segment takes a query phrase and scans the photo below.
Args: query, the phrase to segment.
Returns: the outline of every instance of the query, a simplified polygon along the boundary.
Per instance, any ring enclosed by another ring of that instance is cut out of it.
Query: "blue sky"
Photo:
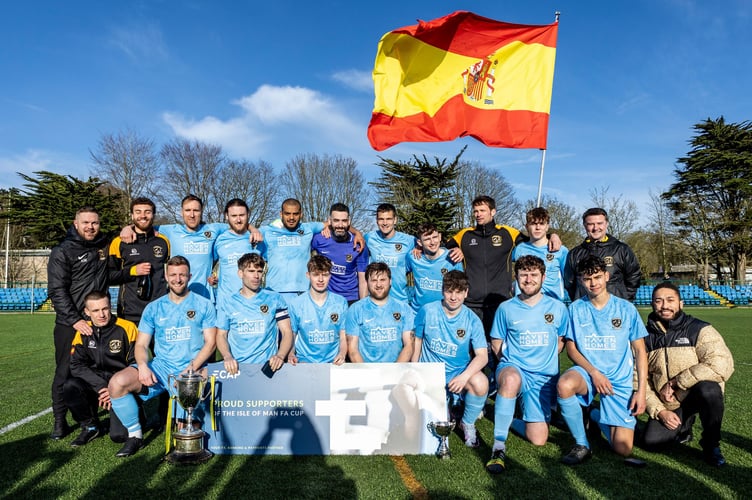
[[[340,154],[356,159],[368,180],[378,175],[378,156],[407,160],[413,154],[452,158],[465,143],[469,146],[463,158],[500,171],[513,185],[520,200],[536,197],[540,151],[488,148],[471,139],[442,143],[405,143],[378,154],[369,147],[366,132],[373,104],[372,68],[379,37],[393,29],[464,9],[505,22],[548,25],[561,12],[544,184],[544,191],[581,210],[588,206],[588,187],[610,186],[610,194],[635,200],[644,213],[649,190],[663,190],[671,183],[676,158],[686,153],[692,125],[711,116],[738,122],[752,118],[751,3],[744,0],[716,2],[669,0],[619,2],[597,1],[518,1],[472,2],[433,0],[227,2],[221,1],[31,1],[4,3],[0,26],[0,188],[22,184],[16,173],[45,169],[86,178],[92,169],[89,154],[102,134],[130,128],[160,144],[179,137],[218,143],[233,157],[267,161],[280,170],[288,160],[299,153]]]

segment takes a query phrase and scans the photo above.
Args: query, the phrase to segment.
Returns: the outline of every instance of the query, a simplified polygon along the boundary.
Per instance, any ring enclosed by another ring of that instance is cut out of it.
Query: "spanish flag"
[[[369,141],[375,150],[381,151],[401,142],[424,142],[447,141],[469,135],[491,147],[546,149],[547,135],[553,80],[558,23],[547,25],[522,25],[499,22],[462,10],[444,17],[391,31],[380,40],[373,73],[375,88],[375,104],[368,130]]]

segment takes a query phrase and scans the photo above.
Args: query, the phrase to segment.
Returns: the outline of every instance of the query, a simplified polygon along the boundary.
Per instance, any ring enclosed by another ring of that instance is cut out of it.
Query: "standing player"
[[[293,345],[293,337],[286,303],[279,293],[262,288],[263,276],[266,263],[259,254],[249,253],[242,256],[237,262],[238,274],[241,278],[242,288],[218,306],[217,335],[217,346],[223,357],[225,369],[231,374],[238,373],[240,363],[264,363],[268,361],[270,367],[274,372],[281,368]]]
[[[70,377],[70,355],[71,343],[77,331],[84,335],[91,335],[93,330],[84,318],[85,296],[94,291],[106,291],[108,278],[107,255],[108,240],[100,232],[100,221],[98,211],[92,207],[83,207],[78,210],[64,240],[51,251],[48,263],[48,293],[56,313],[53,333],[54,341],[56,366],[51,389],[54,424],[50,438],[57,440],[62,439],[68,432],[66,417],[67,409],[64,399],[63,389],[65,381]]]
[[[146,304],[167,294],[167,287],[165,279],[165,265],[170,255],[169,242],[165,236],[156,234],[153,224],[156,208],[154,202],[147,198],[134,198],[131,203],[131,213],[136,239],[133,243],[125,243],[119,235],[112,242],[109,249],[109,283],[120,285],[120,291],[118,299],[118,316],[138,324]]]
[[[138,405],[135,398],[136,393],[143,401],[168,391],[168,375],[200,370],[215,352],[216,320],[215,309],[209,300],[189,291],[190,264],[183,256],[175,256],[166,263],[169,293],[147,305],[140,323],[135,349],[136,364],[117,372],[110,381],[109,390],[113,410],[129,432],[124,446],[117,452],[116,457],[126,457],[135,454],[143,445],[143,435],[138,416]],[[148,347],[153,336],[155,356],[150,360]]]
[[[566,259],[569,251],[563,244],[557,252],[549,251],[549,240],[547,234],[549,230],[550,215],[546,209],[539,207],[528,211],[526,215],[526,229],[529,236],[529,241],[519,243],[512,252],[512,260],[516,261],[524,255],[533,255],[542,259],[546,264],[545,280],[543,284],[543,293],[563,301],[567,295],[564,287],[563,276],[566,264]],[[515,287],[516,293],[521,293],[517,282]]]
[[[389,266],[382,262],[375,262],[368,265],[366,272],[366,278],[369,295],[352,305],[346,314],[345,327],[350,362],[409,362],[413,352],[413,329],[414,313],[407,303],[390,296],[391,274]]]
[[[562,302],[542,293],[546,267],[543,260],[533,255],[524,255],[515,262],[516,283],[521,291],[517,296],[501,304],[497,310],[491,333],[493,352],[500,360],[496,373],[498,392],[495,400],[494,441],[491,458],[486,465],[486,471],[497,474],[506,470],[506,443],[510,427],[538,447],[544,445],[548,438],[552,402],[555,398],[559,371],[559,354],[563,348],[565,338],[569,330],[569,315],[566,307]],[[518,396],[521,401],[523,420],[513,420]]]
[[[589,407],[596,394],[600,394],[600,410],[594,409],[590,412],[590,419],[597,423],[614,451],[623,456],[631,455],[636,417],[644,412],[646,407],[647,363],[645,340],[647,333],[636,308],[629,302],[609,293],[607,286],[609,279],[606,263],[600,257],[588,256],[577,264],[578,280],[588,294],[570,305],[571,330],[566,339],[567,354],[576,365],[561,375],[557,387],[559,408],[576,442],[567,454],[562,457],[562,463],[569,465],[580,464],[592,455],[584,426],[581,404]],[[637,371],[637,390],[633,391],[633,374],[635,362]]]
[[[109,295],[105,292],[95,291],[88,294],[85,299],[85,313],[91,318],[90,323],[93,333],[88,336],[82,336],[81,331],[76,333],[70,351],[71,378],[65,381],[64,392],[65,402],[74,417],[81,427],[81,432],[77,438],[70,443],[72,447],[83,446],[99,436],[102,431],[97,415],[97,408],[111,410],[111,399],[107,385],[113,374],[135,363],[134,350],[138,332],[137,326],[131,322],[112,315]],[[114,412],[110,412],[110,436],[113,442],[124,442],[127,437],[127,431]]]
[[[414,311],[418,311],[425,304],[442,299],[443,295],[442,288],[445,273],[452,270],[462,271],[462,264],[453,262],[449,257],[449,251],[441,245],[442,235],[433,223],[427,222],[418,226],[417,235],[422,252],[417,259],[412,251],[406,256],[406,273],[412,273],[414,284],[414,291],[410,304]]]
[[[386,203],[378,205],[376,212],[376,219],[378,230],[369,232],[364,236],[369,253],[369,263],[381,262],[386,263],[390,269],[392,284],[390,294],[396,299],[407,302],[410,300],[407,280],[406,259],[415,246],[415,239],[411,235],[396,231],[397,220],[396,209],[393,205]]]
[[[321,255],[328,257],[332,263],[329,285],[330,290],[334,293],[343,296],[350,304],[367,295],[367,289],[365,279],[365,269],[368,263],[368,251],[365,247],[354,248],[354,236],[350,231],[351,227],[349,207],[342,203],[336,203],[331,206],[329,222],[332,234],[329,239],[320,233],[313,236],[311,249]]]
[[[480,445],[474,423],[481,417],[488,393],[488,378],[481,372],[487,363],[488,349],[481,321],[478,317],[463,304],[469,289],[469,283],[464,272],[452,269],[444,275],[442,287],[442,300],[429,303],[420,309],[415,320],[415,345],[412,357],[412,362],[441,362],[445,363],[446,387],[449,394],[465,394],[465,407],[460,426],[462,430],[466,446],[476,448]]]
[[[253,244],[249,235],[249,208],[245,201],[235,198],[227,202],[225,206],[225,217],[230,229],[221,233],[214,244],[213,257],[214,261],[218,263],[218,282],[216,302],[218,308],[226,300],[240,290],[242,285],[238,272],[237,263],[239,258],[247,253],[265,253],[266,247],[265,243],[261,242]]]
[[[347,347],[344,328],[344,319],[348,306],[346,298],[334,293],[329,293],[328,287],[331,276],[332,262],[324,255],[313,255],[308,263],[306,275],[310,282],[309,291],[291,300],[289,308],[290,322],[295,339],[293,351],[289,354],[288,359],[293,365],[298,362],[317,363],[333,363],[338,366],[344,363],[347,355]]]

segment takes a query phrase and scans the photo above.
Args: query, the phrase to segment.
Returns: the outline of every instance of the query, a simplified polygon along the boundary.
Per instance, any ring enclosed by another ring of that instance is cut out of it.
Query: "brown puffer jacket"
[[[721,335],[712,325],[680,312],[679,316],[666,325],[654,312],[649,315],[647,325],[649,336],[645,339],[648,359],[647,413],[652,418],[657,418],[658,413],[664,409],[675,410],[686,396],[688,390],[700,381],[711,381],[718,382],[723,390],[734,369],[733,358]],[[658,394],[661,388],[672,378],[676,378],[676,401],[668,402],[662,401]]]

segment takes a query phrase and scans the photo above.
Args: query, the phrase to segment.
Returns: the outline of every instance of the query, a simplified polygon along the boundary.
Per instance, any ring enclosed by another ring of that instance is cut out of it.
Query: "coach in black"
[[[84,298],[92,291],[106,292],[108,283],[107,254],[108,239],[100,234],[100,223],[98,211],[92,207],[83,207],[77,211],[73,223],[64,240],[57,246],[52,249],[48,263],[48,293],[56,313],[54,335],[56,369],[52,384],[52,404],[54,419],[54,427],[50,437],[57,440],[65,436],[69,430],[66,419],[67,409],[64,401],[63,390],[64,384],[70,375],[70,356],[71,344],[77,330],[84,336],[92,334],[92,329],[85,319],[84,310]]]

